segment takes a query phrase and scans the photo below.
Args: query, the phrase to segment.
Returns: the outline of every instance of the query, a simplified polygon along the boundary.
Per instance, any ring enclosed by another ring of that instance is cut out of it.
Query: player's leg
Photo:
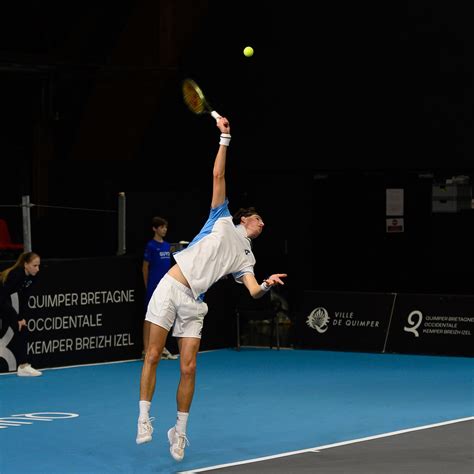
[[[140,393],[138,427],[136,442],[140,444],[151,441],[153,429],[151,423],[152,419],[149,415],[151,407],[151,401],[155,390],[156,380],[156,372],[167,337],[168,333],[174,322],[176,314],[175,305],[173,299],[173,287],[169,279],[165,276],[160,282],[154,293],[147,310],[146,320],[150,322],[150,329],[147,350],[143,364],[140,383]]]
[[[168,437],[170,444],[170,452],[175,460],[180,461],[184,458],[184,449],[189,442],[186,436],[187,423],[190,409],[194,393],[195,385],[197,356],[200,345],[200,338],[192,337],[183,337],[178,339],[178,345],[180,353],[180,380],[176,396],[177,402],[177,418],[176,425],[168,431]]]
[[[200,345],[200,338],[184,337],[178,340],[178,345],[180,353],[180,380],[177,392],[177,409],[181,412],[189,412],[194,394],[197,356]]]
[[[204,318],[208,310],[207,304],[202,301],[194,299],[188,290],[184,290],[182,303],[180,307],[180,313],[176,319],[173,331],[173,335],[178,338],[178,345],[180,353],[180,380],[176,396],[177,400],[177,420],[175,426],[168,431],[168,437],[170,444],[170,452],[175,460],[180,461],[184,458],[184,450],[188,442],[186,435],[187,424],[195,387],[197,357],[200,346],[201,335],[203,326]]]
[[[150,322],[146,320],[146,316],[148,308],[151,298],[153,294],[153,291],[151,291],[151,286],[147,286],[145,299],[144,306],[145,311],[143,325],[143,335],[142,333],[143,339],[143,343],[142,358],[144,359],[147,349],[148,345],[148,341],[150,330]]]
[[[150,442],[152,438],[153,429],[152,424],[153,418],[150,418],[149,414],[151,407],[151,401],[154,393],[156,382],[156,371],[167,336],[169,331],[155,324],[150,324],[149,342],[142,369],[140,385],[139,418],[138,418],[136,442],[139,444]]]
[[[161,358],[161,354],[163,350],[167,338],[168,330],[155,324],[150,323],[148,343],[148,346],[142,369],[140,385],[140,400],[144,400],[151,401],[154,393],[156,382],[156,372],[158,364]]]
[[[144,319],[143,330],[143,354],[142,352],[143,357],[143,359],[146,354],[147,350],[150,331],[150,327],[151,323],[149,321],[145,320]]]

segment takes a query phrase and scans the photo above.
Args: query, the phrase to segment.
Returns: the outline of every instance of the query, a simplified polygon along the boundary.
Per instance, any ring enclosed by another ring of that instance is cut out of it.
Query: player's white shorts
[[[169,331],[173,327],[172,335],[175,337],[190,337],[201,338],[203,323],[204,318],[208,311],[208,305],[200,300],[196,300],[193,296],[191,289],[187,287],[170,276],[166,274],[160,281],[155,290],[149,302],[145,319],[150,322],[160,326]]]

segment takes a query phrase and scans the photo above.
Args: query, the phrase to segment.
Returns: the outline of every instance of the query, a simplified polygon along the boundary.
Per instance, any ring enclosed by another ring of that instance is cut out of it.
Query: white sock
[[[140,419],[144,420],[149,418],[149,413],[151,405],[151,402],[144,400],[140,400],[139,403],[139,419]]]
[[[176,428],[176,432],[180,434],[186,434],[186,430],[189,413],[185,412],[182,412],[178,411],[177,414]]]

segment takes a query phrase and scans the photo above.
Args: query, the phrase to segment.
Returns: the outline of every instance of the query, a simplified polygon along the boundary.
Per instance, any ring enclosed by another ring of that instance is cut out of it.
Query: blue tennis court
[[[166,433],[176,420],[175,392],[179,376],[179,361],[163,360],[158,369],[157,388],[151,410],[155,428],[153,442],[138,446],[135,442],[138,407],[138,386],[142,362],[138,360],[115,363],[46,370],[41,378],[21,378],[9,373],[0,376],[0,473],[6,474],[49,473],[164,473],[187,472],[314,448],[434,424],[473,417],[474,395],[473,385],[474,363],[472,358],[336,352],[309,350],[274,350],[259,348],[245,348],[239,352],[229,349],[199,353],[196,392],[188,425],[189,446],[184,461],[177,464],[169,454]],[[288,468],[286,463],[283,472],[304,472]],[[472,445],[472,430],[465,441]]]

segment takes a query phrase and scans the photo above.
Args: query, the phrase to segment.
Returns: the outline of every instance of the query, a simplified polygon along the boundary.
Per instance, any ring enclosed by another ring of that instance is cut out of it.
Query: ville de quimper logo
[[[313,310],[309,315],[307,319],[306,323],[310,328],[315,329],[318,333],[323,333],[327,331],[330,318],[326,309],[322,307],[318,307]]]

